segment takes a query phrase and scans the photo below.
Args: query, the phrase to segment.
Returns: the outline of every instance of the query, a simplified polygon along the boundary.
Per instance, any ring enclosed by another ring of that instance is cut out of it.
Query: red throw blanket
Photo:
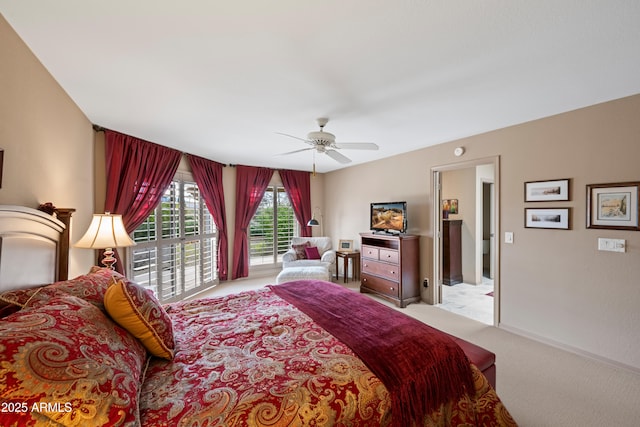
[[[442,332],[358,293],[347,290],[340,286],[329,282],[307,280],[287,283],[270,287],[277,295],[297,307],[327,331],[350,347],[353,351],[385,385],[391,396],[393,425],[403,427],[423,424],[424,417],[448,401],[458,401],[465,393],[473,394],[474,386],[470,363],[461,348],[448,336]]]

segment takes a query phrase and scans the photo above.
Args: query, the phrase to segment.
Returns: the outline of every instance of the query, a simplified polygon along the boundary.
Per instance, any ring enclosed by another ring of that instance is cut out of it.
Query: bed
[[[296,281],[226,296],[160,305],[153,294],[111,270],[94,266],[87,274],[71,279],[59,277],[61,257],[64,224],[28,209],[0,206],[0,425],[245,426],[307,426],[516,425],[483,371],[495,376],[494,364],[480,369],[472,362],[483,349],[436,330],[366,296],[332,283],[320,281]],[[37,260],[52,269],[51,276],[42,277],[44,269],[37,268],[36,280],[15,268],[5,268],[5,261],[15,262],[14,250],[32,262],[30,234],[36,241]]]

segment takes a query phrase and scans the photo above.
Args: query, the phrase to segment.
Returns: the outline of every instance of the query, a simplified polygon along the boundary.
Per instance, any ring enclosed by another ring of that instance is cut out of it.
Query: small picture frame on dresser
[[[353,252],[353,240],[341,240],[343,239],[339,240],[338,251],[343,252]]]

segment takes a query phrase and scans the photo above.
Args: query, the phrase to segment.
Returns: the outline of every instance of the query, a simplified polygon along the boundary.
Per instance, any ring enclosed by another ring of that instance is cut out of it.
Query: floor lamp
[[[322,225],[321,222],[316,219],[315,212],[317,209],[319,212],[319,208],[316,207],[312,215],[312,219],[309,220],[307,224],[307,226],[315,227],[316,226],[320,226],[320,233],[322,237],[323,235]],[[320,217],[322,220],[322,215],[320,212]]]

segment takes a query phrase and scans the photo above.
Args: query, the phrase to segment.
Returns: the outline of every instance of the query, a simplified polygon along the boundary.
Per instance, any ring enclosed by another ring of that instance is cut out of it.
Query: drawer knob
[[[394,289],[395,288],[391,287],[390,290],[393,291]]]

